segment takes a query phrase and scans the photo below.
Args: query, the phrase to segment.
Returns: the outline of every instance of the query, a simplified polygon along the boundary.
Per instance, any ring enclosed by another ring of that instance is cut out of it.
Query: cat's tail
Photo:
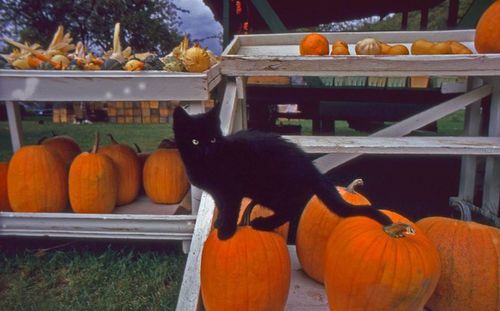
[[[323,203],[333,212],[338,215],[342,217],[357,216],[365,216],[373,219],[381,224],[385,226],[393,224],[392,220],[386,215],[377,209],[371,206],[358,206],[352,205],[346,202],[335,189],[335,188],[325,181],[320,182],[316,188],[316,194]]]

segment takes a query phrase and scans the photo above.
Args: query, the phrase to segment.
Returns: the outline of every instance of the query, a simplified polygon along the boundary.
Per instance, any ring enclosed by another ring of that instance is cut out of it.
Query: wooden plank
[[[248,78],[248,82],[246,83],[253,85],[289,85],[290,83],[290,77],[282,76],[253,76]]]
[[[283,137],[301,146],[304,151],[311,153],[336,153],[359,154],[417,154],[440,155],[500,155],[500,137],[425,137],[417,136],[395,137],[381,137],[333,136],[285,136]]]
[[[237,90],[236,81],[232,80],[227,81],[223,100],[220,114],[221,126],[223,134],[227,135],[233,132],[233,125],[234,125],[233,121],[235,117],[236,111],[235,107],[237,98]]]
[[[399,137],[404,136],[432,122],[436,121],[449,114],[465,107],[491,94],[493,88],[489,85],[485,85],[462,95],[456,97],[399,122],[373,134],[369,137]],[[315,160],[314,163],[321,172],[326,172],[360,155],[358,154],[328,154]]]
[[[15,152],[21,148],[24,144],[24,138],[21,120],[20,108],[17,102],[8,101],[4,104],[6,105],[6,109],[9,127],[10,136],[11,140],[12,148],[13,152]]]
[[[200,282],[201,256],[203,248],[203,245],[210,231],[215,207],[215,204],[212,198],[207,193],[203,193],[202,195],[196,222],[186,263],[181,286],[176,307],[176,311],[192,311],[201,309],[200,292]]]

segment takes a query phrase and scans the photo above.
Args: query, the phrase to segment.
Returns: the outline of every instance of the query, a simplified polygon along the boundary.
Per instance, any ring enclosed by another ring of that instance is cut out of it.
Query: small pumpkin
[[[172,204],[180,202],[184,198],[189,188],[189,182],[185,168],[180,156],[178,149],[174,148],[159,148],[151,153],[145,162],[143,170],[143,183],[146,194],[153,202],[161,204]]]
[[[0,211],[12,211],[8,198],[7,181],[8,162],[0,162]]]
[[[472,52],[468,47],[461,43],[456,41],[451,40],[449,41],[445,41],[450,45],[452,52],[452,54],[472,54]]]
[[[373,38],[366,38],[361,40],[356,43],[355,48],[356,54],[361,55],[377,55],[381,54],[381,49],[379,41]]]
[[[349,49],[348,48],[348,44],[344,41],[340,40],[336,40],[332,45],[331,55],[350,55]]]
[[[411,54],[416,55],[425,55],[446,54],[452,54],[452,49],[449,43],[445,42],[433,42],[423,39],[418,39],[413,42],[411,46]]]
[[[65,69],[70,65],[70,61],[66,56],[61,54],[56,54],[58,55],[54,55],[51,59],[51,61],[57,64],[58,64],[59,69]]]
[[[301,41],[299,47],[299,52],[301,56],[308,55],[329,55],[329,44],[328,40],[324,35],[316,33],[312,33],[304,36]]]
[[[182,58],[182,62],[184,66],[188,72],[202,72],[210,68],[210,57],[208,53],[206,48],[202,49],[197,42],[194,46],[186,50]]]
[[[298,258],[305,273],[318,282],[323,283],[324,279],[324,260],[326,244],[331,233],[343,218],[330,211],[317,196],[313,196],[306,206],[302,214],[298,225],[296,237],[296,249]],[[371,205],[367,198],[355,190],[356,186],[361,186],[363,183],[361,179],[356,179],[346,187],[337,186],[336,189],[345,201],[353,205]]]
[[[127,145],[118,143],[111,134],[108,134],[112,143],[99,149],[98,152],[106,155],[111,158],[117,171],[118,181],[118,191],[116,203],[117,206],[128,204],[135,200],[139,193],[141,181],[140,161],[135,151]]]
[[[118,184],[117,175],[112,160],[106,155],[97,153],[99,146],[99,133],[96,133],[95,141],[91,151],[82,153],[77,156],[72,163],[69,172],[69,197],[72,210],[77,213],[111,213],[115,206],[118,189]]]
[[[417,224],[436,246],[441,258],[441,265],[442,273],[436,289],[426,305],[432,310],[454,310],[458,311],[493,310],[499,310],[500,306],[500,229],[472,222],[468,222],[444,217],[429,217],[419,220]]]
[[[144,62],[141,61],[137,59],[132,59],[128,61],[127,61],[123,69],[127,71],[140,71],[144,70]]]
[[[498,39],[500,36],[500,1],[496,0],[486,9],[480,18],[476,26],[476,30],[474,42],[475,49],[480,53],[500,53],[500,40]]]
[[[328,240],[325,252],[325,268],[324,281],[329,304],[331,310],[417,310],[423,310],[424,306],[436,287],[440,274],[440,262],[439,255],[434,245],[423,232],[407,219],[400,215],[389,211],[382,211],[392,219],[394,224],[384,227],[377,222],[367,217],[356,216],[347,218],[337,225]]]
[[[201,261],[201,292],[205,310],[209,311],[216,310],[284,310],[286,303],[290,284],[291,264],[285,240],[275,232],[254,230],[249,224],[252,208],[246,210],[242,222],[233,236],[226,240],[219,240],[217,236],[217,228],[211,232],[204,245]]]
[[[52,132],[53,137],[44,137],[37,142],[46,146],[53,149],[63,160],[69,170],[71,163],[76,156],[81,153],[81,149],[75,139],[70,136],[66,135],[56,135],[56,133]]]
[[[9,163],[7,181],[8,197],[12,210],[18,212],[60,212],[64,210],[68,203],[68,176],[65,164],[57,153],[47,146],[41,145],[31,145],[22,147],[15,153]]]

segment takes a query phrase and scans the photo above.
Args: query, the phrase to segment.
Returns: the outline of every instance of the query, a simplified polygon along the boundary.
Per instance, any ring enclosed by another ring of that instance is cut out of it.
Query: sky
[[[202,47],[206,47],[214,53],[219,55],[222,51],[222,48],[219,37],[221,39],[223,30],[222,25],[215,20],[213,14],[209,8],[204,4],[202,0],[173,0],[172,2],[181,8],[191,11],[187,13],[178,12],[182,22],[179,28],[180,33],[189,33],[192,40],[200,40],[207,37],[218,36],[218,38],[210,38],[199,42]]]

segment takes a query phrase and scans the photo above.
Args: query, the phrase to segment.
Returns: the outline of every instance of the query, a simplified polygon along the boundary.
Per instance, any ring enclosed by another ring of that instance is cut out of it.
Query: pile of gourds
[[[178,151],[175,146],[162,144],[158,149],[149,154],[140,155],[128,145],[119,143],[109,134],[111,143],[101,147],[99,134],[97,132],[94,144],[90,152],[82,152],[80,147],[72,137],[62,135],[41,139],[38,144],[24,146],[17,150],[8,163],[0,163],[0,210],[19,212],[61,212],[70,207],[75,213],[112,213],[115,207],[132,203],[138,197],[142,186],[150,200],[159,204],[175,204],[180,202],[187,193],[189,186],[187,176]],[[141,163],[140,156],[145,160]]]
[[[120,23],[116,23],[114,29],[113,46],[112,50],[105,52],[101,57],[97,57],[84,46],[82,42],[78,42],[75,46],[72,42],[71,33],[64,33],[64,26],[59,26],[50,44],[46,50],[41,49],[40,44],[23,44],[7,38],[3,40],[16,47],[13,52],[0,58],[0,69],[30,69],[53,70],[124,70],[128,71],[159,70],[178,72],[203,72],[218,62],[217,57],[210,51],[196,43],[191,46],[186,35],[180,45],[164,57],[160,57],[153,53],[148,52],[142,53],[133,53],[131,47],[122,49],[120,38]]]
[[[424,306],[434,311],[445,310],[465,311],[484,310],[500,310],[500,229],[476,223],[441,217],[424,218],[415,223],[394,212],[383,210],[395,224],[384,227],[372,219],[362,216],[342,218],[332,213],[315,195],[307,205],[300,219],[296,239],[297,256],[304,272],[315,281],[324,284],[330,310],[423,310]],[[201,266],[201,292],[205,310],[284,310],[290,290],[291,265],[285,238],[279,233],[254,230],[248,225],[254,210],[264,208],[251,204],[246,200],[241,204],[245,213],[234,236],[227,240],[218,240],[217,229],[213,229],[204,245]],[[354,205],[370,205],[369,201],[353,189],[361,182],[357,180],[347,187],[336,187],[343,199]]]

